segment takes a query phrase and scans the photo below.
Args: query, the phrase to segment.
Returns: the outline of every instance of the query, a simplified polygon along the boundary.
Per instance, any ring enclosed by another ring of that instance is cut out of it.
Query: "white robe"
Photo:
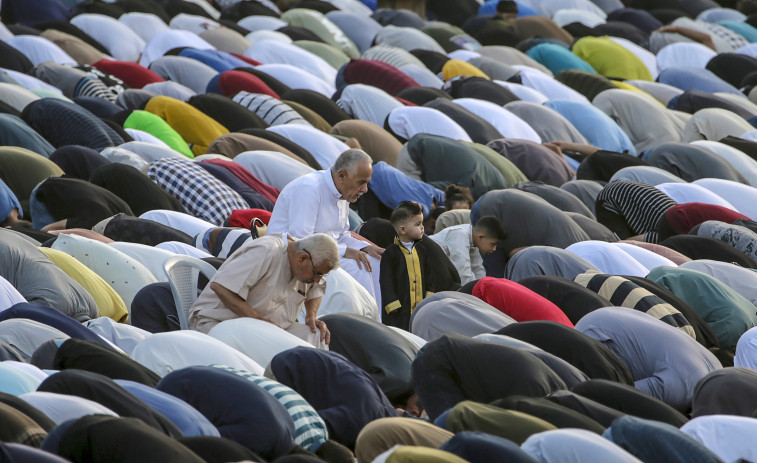
[[[190,366],[209,366],[215,364],[219,364],[243,370],[262,375],[264,371],[263,367],[239,351],[208,335],[192,330],[182,330],[155,334],[138,343],[132,353],[131,358],[162,377],[173,371]]]
[[[299,323],[295,323],[285,330],[265,321],[244,317],[224,321],[214,326],[207,334],[216,339],[246,355],[261,366],[267,366],[276,355],[286,350],[297,347],[315,347],[312,343],[302,339],[297,334],[312,334],[307,326]],[[295,328],[296,335],[290,332],[289,328]],[[320,336],[320,332],[317,329],[315,335]]]
[[[341,267],[363,286],[375,299],[378,307],[381,307],[379,277],[380,261],[368,255],[373,272],[369,272],[364,268],[358,268],[356,260],[343,258],[347,248],[362,249],[370,244],[352,236],[349,230],[349,203],[345,200],[339,199],[341,195],[334,184],[330,170],[314,172],[293,181],[284,188],[278,198],[268,225],[267,233],[287,233],[297,238],[302,238],[315,233],[326,233],[336,240],[339,250]]]

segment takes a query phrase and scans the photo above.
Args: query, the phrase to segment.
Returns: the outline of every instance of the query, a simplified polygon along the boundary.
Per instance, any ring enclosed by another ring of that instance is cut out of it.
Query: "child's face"
[[[481,253],[485,255],[493,253],[496,249],[497,243],[498,245],[498,240],[494,238],[489,238],[482,234],[478,234],[473,237],[474,245],[478,248]]]
[[[403,225],[400,228],[401,233],[403,233],[406,238],[410,240],[418,240],[422,238],[424,233],[423,217],[422,213],[412,217]]]

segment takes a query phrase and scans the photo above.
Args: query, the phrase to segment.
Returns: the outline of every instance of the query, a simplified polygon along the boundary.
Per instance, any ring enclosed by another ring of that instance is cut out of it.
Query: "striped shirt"
[[[197,235],[194,240],[194,246],[215,256],[215,257],[226,258],[248,241],[252,240],[253,238],[249,229],[241,228],[211,228]],[[215,231],[216,235],[215,240],[212,250],[209,245],[211,234]]]
[[[652,316],[657,319],[679,329],[696,340],[696,335],[693,328],[685,317],[673,306],[644,288],[623,277],[590,271],[576,276],[574,281],[598,294],[616,306],[631,308]]]
[[[312,125],[290,106],[269,95],[239,91],[233,98],[234,101],[256,114],[271,126],[283,124],[295,123],[299,124]]]
[[[380,61],[395,67],[396,68],[407,65],[419,65],[425,68],[425,65],[415,56],[403,49],[386,45],[378,45],[368,49],[361,55],[361,59]]]
[[[74,90],[74,97],[88,97],[101,98],[109,101],[115,103],[117,95],[110,90],[103,82],[96,77],[92,76],[83,78],[78,82]]]
[[[251,381],[265,390],[280,402],[287,410],[294,422],[295,430],[295,440],[296,444],[314,453],[328,438],[328,432],[325,422],[310,404],[298,393],[289,387],[263,376],[223,365],[214,364],[210,366],[232,372]]]
[[[597,197],[595,207],[598,219],[601,223],[602,210],[621,216],[634,234],[645,234],[644,241],[655,243],[658,241],[656,226],[659,219],[670,207],[678,204],[667,195],[654,187],[640,182],[622,180],[611,182],[602,189]],[[607,227],[614,231],[611,225]]]

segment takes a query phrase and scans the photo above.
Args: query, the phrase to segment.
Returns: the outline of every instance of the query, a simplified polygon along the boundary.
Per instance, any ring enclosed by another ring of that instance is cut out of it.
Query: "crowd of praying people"
[[[757,427],[757,0],[1,0],[0,16],[0,463],[413,463],[756,462]]]

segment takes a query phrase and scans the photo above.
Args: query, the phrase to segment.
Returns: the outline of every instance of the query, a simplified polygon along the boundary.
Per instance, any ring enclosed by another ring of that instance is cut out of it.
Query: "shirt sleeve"
[[[370,243],[353,237],[350,231],[348,230],[339,235],[338,246],[342,257],[347,247],[359,250],[365,247],[370,245]],[[342,246],[344,246],[344,250],[342,250]]]
[[[325,279],[321,279],[319,283],[312,284],[306,292],[305,301],[310,300],[318,298],[323,297],[325,293],[327,284]]]
[[[451,230],[447,235],[447,247],[449,250],[449,258],[458,271],[462,284],[472,281],[476,279],[471,268],[470,253],[470,236],[463,230]]]

